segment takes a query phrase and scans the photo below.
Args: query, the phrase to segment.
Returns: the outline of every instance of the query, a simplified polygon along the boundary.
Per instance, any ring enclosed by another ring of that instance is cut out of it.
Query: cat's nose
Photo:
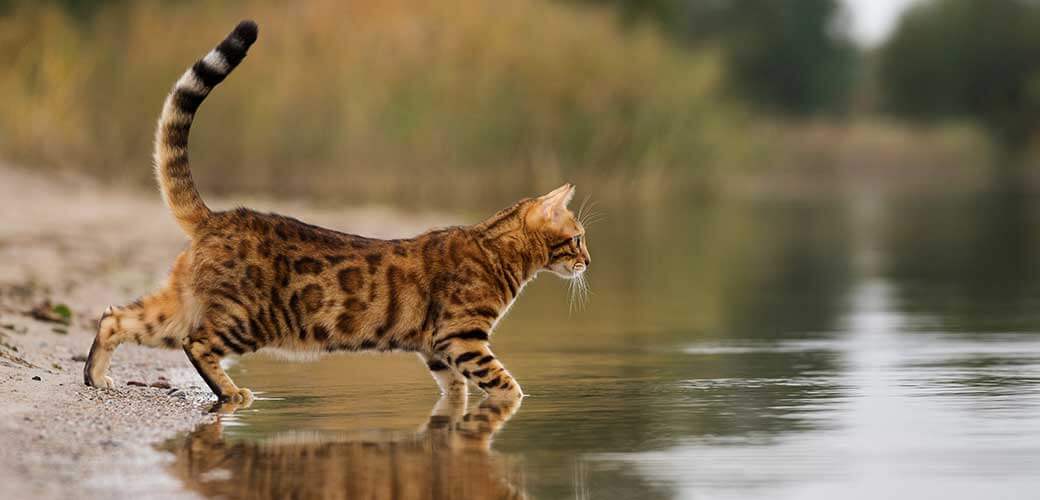
[[[584,258],[584,262],[586,269],[590,266],[591,262],[591,257],[589,256],[587,256]]]

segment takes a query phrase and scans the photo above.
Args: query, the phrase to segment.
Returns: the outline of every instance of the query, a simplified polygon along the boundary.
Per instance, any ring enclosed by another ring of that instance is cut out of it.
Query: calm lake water
[[[174,474],[205,496],[229,498],[839,498],[1038,498],[1040,487],[1040,200],[1006,192],[983,195],[885,198],[850,196],[839,200],[719,202],[657,207],[599,207],[606,219],[589,228],[592,292],[587,308],[570,312],[566,284],[547,274],[534,281],[495,333],[494,348],[529,394],[518,409],[482,405],[474,389],[469,402],[439,401],[437,387],[414,355],[333,356],[314,363],[289,363],[261,357],[246,358],[232,369],[232,377],[261,396],[252,407],[226,416],[175,444]]]

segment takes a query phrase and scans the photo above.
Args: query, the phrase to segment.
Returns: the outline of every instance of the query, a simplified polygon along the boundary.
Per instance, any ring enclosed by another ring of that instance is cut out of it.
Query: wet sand
[[[157,498],[195,498],[166,471],[172,456],[156,449],[154,445],[213,419],[209,411],[214,399],[181,352],[124,345],[115,354],[111,373],[117,388],[104,390],[82,385],[83,359],[92,341],[97,318],[107,305],[127,302],[159,286],[172,260],[187,242],[156,194],[101,188],[88,179],[57,174],[37,175],[26,169],[0,166],[0,433],[0,498],[117,498],[147,496]],[[381,209],[315,210],[300,204],[235,201],[258,209],[277,211],[321,225],[377,237],[407,236],[450,221],[442,216],[409,217]],[[69,326],[33,318],[26,312],[45,300],[68,305],[73,314]],[[147,383],[166,382],[170,389],[126,385],[130,381]],[[217,201],[210,203],[216,210],[234,205]]]

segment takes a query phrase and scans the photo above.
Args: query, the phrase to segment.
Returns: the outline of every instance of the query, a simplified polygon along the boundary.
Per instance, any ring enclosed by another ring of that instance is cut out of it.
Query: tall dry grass
[[[149,184],[151,137],[162,99],[181,71],[223,37],[241,17],[257,19],[262,33],[245,64],[203,105],[192,133],[191,146],[196,176],[205,191],[248,192],[337,199],[482,197],[531,193],[565,179],[653,189],[685,183],[727,151],[734,113],[720,100],[721,70],[711,51],[692,52],[672,47],[652,29],[621,29],[609,11],[545,0],[437,0],[315,0],[304,2],[244,0],[233,2],[131,2],[108,7],[86,20],[69,19],[60,9],[44,6],[21,7],[0,21],[0,157],[22,164],[84,169],[101,178]]]

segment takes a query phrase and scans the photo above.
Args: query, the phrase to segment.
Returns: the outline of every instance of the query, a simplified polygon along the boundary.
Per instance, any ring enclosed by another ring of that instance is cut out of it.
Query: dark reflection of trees
[[[428,498],[459,499],[502,499],[525,498],[522,479],[511,461],[490,450],[491,439],[518,408],[518,402],[500,403],[486,401],[467,412],[464,398],[443,398],[434,408],[427,422],[417,434],[399,435],[371,431],[349,436],[332,436],[324,434],[285,434],[261,441],[228,441],[223,436],[220,421],[199,427],[184,440],[169,447],[176,457],[172,470],[190,489],[209,497],[263,499],[313,498],[332,499],[424,499]]]
[[[816,201],[778,201],[721,205],[705,209],[699,213],[698,231],[686,236],[682,253],[668,249],[676,243],[668,238],[653,239],[655,256],[669,256],[669,261],[659,263],[657,270],[663,279],[674,281],[679,275],[685,285],[680,284],[671,290],[690,304],[689,314],[713,317],[714,321],[701,323],[696,331],[686,331],[686,335],[727,339],[758,339],[802,337],[832,330],[840,317],[851,278],[849,262],[849,238],[844,214],[837,202]],[[682,227],[682,221],[677,221],[673,226]],[[694,324],[700,321],[692,316]]]
[[[747,217],[756,219],[754,240],[747,244],[765,246],[766,253],[759,258],[756,274],[748,277],[739,288],[730,289],[725,304],[725,322],[723,326],[729,337],[744,338],[801,338],[824,335],[833,330],[844,312],[846,296],[853,279],[850,263],[850,237],[848,224],[841,206],[834,202],[820,201],[758,204],[750,208]]]
[[[675,329],[665,338],[653,338],[654,345],[679,350],[691,345],[716,344],[725,346],[754,344],[760,351],[722,354],[677,353],[618,368],[618,378],[687,381],[745,379],[739,384],[702,387],[659,387],[652,397],[646,398],[644,383],[626,389],[625,400],[633,402],[629,436],[663,444],[682,437],[707,435],[724,436],[747,432],[776,433],[794,431],[813,426],[812,420],[799,419],[791,410],[771,410],[833,397],[838,389],[817,377],[840,370],[839,355],[820,346],[792,347],[784,342],[825,339],[836,334],[854,278],[851,263],[851,229],[840,201],[817,200],[776,201],[723,205],[700,211],[696,237],[688,236],[686,262],[678,258],[660,263],[658,274],[663,280],[686,282],[686,291],[676,284],[669,290],[690,303],[690,315],[711,315],[716,319],[702,324],[702,329]],[[659,255],[680,256],[669,252],[668,238],[651,238]],[[644,333],[636,330],[629,335],[633,349],[647,344]],[[675,435],[661,439],[661,426],[675,430]]]
[[[889,216],[886,252],[888,256],[887,274],[899,284],[901,308],[910,313],[922,314],[938,321],[941,328],[958,331],[1006,331],[1034,329],[1040,325],[1040,286],[1035,235],[1038,229],[1035,199],[1010,190],[979,195],[926,199],[902,200],[892,205]]]
[[[610,386],[597,390],[586,384],[560,384],[552,398],[569,398],[568,404],[576,404],[580,408],[566,412],[555,412],[540,406],[558,404],[554,401],[533,399],[526,403],[532,411],[524,417],[524,425],[511,431],[508,440],[499,444],[506,450],[515,443],[526,449],[537,443],[536,449],[577,449],[582,452],[630,451],[671,446],[689,437],[739,435],[750,432],[765,436],[813,429],[817,423],[811,413],[844,394],[833,378],[840,353],[825,351],[806,351],[785,353],[752,353],[698,356],[678,354],[647,359],[647,363],[656,363],[639,371],[623,369],[603,375],[611,379]],[[587,411],[580,410],[582,400],[590,401]],[[662,380],[655,386],[651,378]]]
[[[605,209],[610,220],[591,229],[589,239],[595,261],[595,295],[588,311],[568,318],[568,324],[614,318],[608,328],[595,327],[572,335],[595,342],[591,351],[568,351],[569,361],[580,366],[587,359],[598,364],[594,376],[604,381],[554,380],[552,400],[534,397],[525,402],[524,422],[497,443],[501,450],[540,450],[538,471],[558,471],[559,477],[529,476],[531,490],[550,497],[565,496],[577,471],[573,456],[666,449],[690,438],[756,435],[764,439],[817,427],[813,412],[844,394],[830,376],[840,369],[839,354],[826,349],[826,340],[837,332],[854,278],[851,263],[852,229],[840,201],[811,200],[700,204],[650,209]],[[613,464],[593,461],[586,470],[599,493],[623,491],[625,485],[637,485],[644,498],[668,498],[668,488],[609,467]],[[717,354],[685,352],[686,347],[702,345],[755,345],[766,350]],[[530,315],[531,332],[515,331],[515,335],[537,340],[539,328],[554,328]],[[545,317],[547,305],[518,304],[518,316],[534,310]],[[808,339],[821,341],[823,345],[789,348],[786,343]],[[604,351],[624,353],[616,364],[603,363]],[[568,411],[554,411],[553,403],[565,398]],[[512,316],[509,328],[527,318]]]
[[[721,439],[729,438],[767,440],[786,434],[816,430],[823,420],[815,416],[848,394],[831,376],[838,365],[838,353],[826,351],[806,351],[700,355],[677,353],[648,356],[630,365],[603,371],[601,388],[587,382],[560,381],[551,397],[531,397],[526,402],[522,425],[514,426],[495,445],[505,453],[524,453],[527,463],[537,463],[536,472],[527,474],[529,489],[538,497],[559,498],[569,496],[576,476],[581,474],[576,457],[582,457],[592,498],[673,498],[668,484],[658,484],[630,469],[630,463],[602,458],[599,454],[632,453],[668,449],[690,439],[706,438]],[[564,410],[559,408],[561,398],[567,402]]]
[[[761,202],[691,203],[652,207],[626,206],[596,207],[606,215],[604,221],[588,228],[588,239],[595,264],[590,272],[594,296],[587,309],[566,319],[568,328],[597,328],[596,336],[622,335],[645,342],[647,332],[655,332],[655,342],[725,338],[797,337],[833,329],[840,317],[852,278],[850,264],[851,231],[842,202],[829,200],[775,201]],[[551,279],[531,285],[503,328],[546,329],[546,317],[567,314],[566,296],[561,294],[562,286],[550,286]],[[604,329],[604,317],[611,320]]]

